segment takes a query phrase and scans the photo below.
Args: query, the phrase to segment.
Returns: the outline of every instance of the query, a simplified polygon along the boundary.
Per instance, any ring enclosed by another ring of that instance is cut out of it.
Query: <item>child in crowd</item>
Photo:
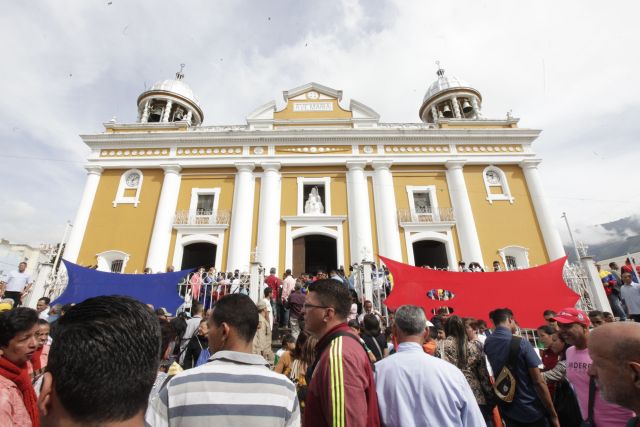
[[[280,358],[281,358],[285,351],[293,351],[295,347],[296,339],[290,334],[286,334],[282,339],[282,345],[280,349],[276,353],[275,358],[274,365],[277,365]]]

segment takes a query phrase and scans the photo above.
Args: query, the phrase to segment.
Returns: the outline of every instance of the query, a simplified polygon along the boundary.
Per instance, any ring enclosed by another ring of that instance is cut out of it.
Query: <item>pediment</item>
[[[342,90],[338,90],[313,82],[306,84],[283,92],[284,105],[279,109],[274,100],[258,108],[247,117],[247,122],[252,128],[267,130],[293,128],[342,128],[373,127],[377,125],[380,116],[373,109],[355,100],[350,100],[349,105],[344,105]]]

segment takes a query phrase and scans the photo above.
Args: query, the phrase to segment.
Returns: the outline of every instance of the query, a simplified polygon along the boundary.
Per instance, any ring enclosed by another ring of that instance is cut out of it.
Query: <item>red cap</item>
[[[582,311],[572,307],[568,307],[560,311],[553,319],[559,323],[563,324],[567,324],[578,323],[586,326],[590,326],[590,321],[586,313]]]

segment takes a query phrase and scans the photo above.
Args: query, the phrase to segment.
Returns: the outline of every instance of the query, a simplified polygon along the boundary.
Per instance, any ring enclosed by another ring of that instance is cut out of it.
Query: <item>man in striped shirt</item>
[[[209,331],[209,345],[213,354],[208,363],[176,375],[152,401],[146,413],[145,424],[152,427],[187,426],[192,427],[217,425],[224,426],[236,425],[265,427],[272,426],[300,426],[300,411],[295,386],[283,375],[272,372],[267,361],[261,356],[252,354],[252,345],[258,322],[258,309],[250,298],[241,294],[230,294],[217,302],[208,321]]]

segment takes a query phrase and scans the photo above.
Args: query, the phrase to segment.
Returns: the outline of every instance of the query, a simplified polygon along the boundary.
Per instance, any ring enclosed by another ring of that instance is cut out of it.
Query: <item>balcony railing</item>
[[[185,210],[183,211],[177,211],[174,218],[174,225],[229,225],[231,214],[231,212],[227,210],[218,210],[214,211],[208,210]]]
[[[409,209],[398,209],[398,219],[400,223],[431,223],[454,222],[455,220],[453,208],[436,208],[423,213],[419,213],[413,212]]]

